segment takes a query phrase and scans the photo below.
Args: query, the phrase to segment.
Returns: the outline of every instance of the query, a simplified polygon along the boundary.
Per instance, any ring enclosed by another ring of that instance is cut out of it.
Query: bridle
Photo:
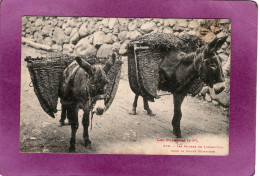
[[[92,125],[93,117],[96,112],[94,111],[93,110],[94,107],[97,101],[98,100],[102,100],[102,98],[105,102],[107,98],[108,98],[106,94],[100,94],[93,96],[90,95],[89,90],[87,90],[88,96],[89,106],[91,118],[91,128],[90,128],[92,131]],[[88,87],[92,87],[96,88],[93,84],[89,84],[91,85]]]

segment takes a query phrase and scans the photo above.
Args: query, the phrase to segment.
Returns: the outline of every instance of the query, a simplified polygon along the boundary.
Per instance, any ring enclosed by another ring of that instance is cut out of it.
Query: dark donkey
[[[89,123],[89,116],[91,111],[98,115],[102,115],[105,110],[105,88],[109,81],[107,74],[109,70],[114,63],[117,54],[113,53],[109,60],[106,62],[105,66],[97,65],[93,66],[79,57],[76,57],[74,62],[73,62],[64,70],[63,75],[62,85],[60,95],[63,113],[67,110],[67,115],[69,120],[71,124],[71,131],[72,129],[69,151],[75,151],[76,135],[79,123],[78,122],[78,110],[81,109],[84,111],[82,122],[84,130],[83,135],[85,147],[90,147],[91,143],[89,139],[88,131]]]
[[[171,50],[164,56],[163,60],[160,65],[159,78],[160,78],[158,88],[161,90],[170,92],[173,94],[174,104],[174,115],[172,121],[173,130],[173,134],[180,138],[181,138],[181,134],[180,123],[182,115],[181,106],[185,96],[187,95],[194,85],[194,81],[199,83],[203,82],[211,87],[215,84],[224,81],[224,77],[221,64],[221,60],[217,54],[217,52],[225,42],[227,37],[223,37],[221,38],[217,38],[208,44],[203,48],[197,49],[197,51],[187,54],[180,51]],[[147,110],[148,114],[151,115],[153,114],[148,104],[146,97],[143,97],[144,105],[144,109]],[[136,95],[133,105],[132,114],[136,114],[137,101],[139,95]],[[176,68],[173,63],[176,63],[176,61],[181,61]]]

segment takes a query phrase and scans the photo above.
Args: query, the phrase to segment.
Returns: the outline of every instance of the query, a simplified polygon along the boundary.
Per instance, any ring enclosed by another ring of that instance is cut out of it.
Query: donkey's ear
[[[93,75],[94,71],[94,67],[86,61],[85,61],[81,58],[80,57],[76,57],[75,59],[81,68],[82,67],[91,77]]]
[[[104,68],[102,69],[106,72],[104,73],[108,73],[108,72],[114,63],[115,63],[116,55],[117,54],[113,53],[112,54],[110,58],[105,64]]]
[[[222,46],[225,42],[228,37],[229,36],[223,36],[225,37],[217,38],[216,38],[210,42],[204,50],[204,54],[208,56],[210,56],[214,54],[214,52],[218,51]]]
[[[225,36],[220,38],[215,38],[209,45],[209,49],[213,51],[218,51],[222,46],[225,42],[228,37],[229,36]]]

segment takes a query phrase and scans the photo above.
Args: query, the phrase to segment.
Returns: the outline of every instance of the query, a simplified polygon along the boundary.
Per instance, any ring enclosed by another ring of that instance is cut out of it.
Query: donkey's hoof
[[[157,114],[155,114],[151,111],[147,111],[147,114],[150,116],[155,116]]]
[[[70,146],[69,148],[69,152],[72,153],[74,153],[76,150],[75,146]]]
[[[133,111],[129,112],[129,115],[136,115],[137,114],[136,111]]]
[[[91,142],[88,138],[86,141],[85,139],[85,148],[90,149],[91,149]]]
[[[182,138],[181,134],[181,130],[173,130],[173,135],[174,135],[178,138]]]

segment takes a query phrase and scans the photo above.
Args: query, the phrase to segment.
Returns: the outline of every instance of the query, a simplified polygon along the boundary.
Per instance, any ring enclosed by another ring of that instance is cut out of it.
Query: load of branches
[[[150,34],[146,35],[141,38],[140,38],[138,42],[142,43],[143,45],[147,45],[152,49],[158,50],[162,52],[169,51],[167,50],[173,49],[182,51],[187,53],[196,51],[196,50],[204,45],[204,42],[198,37],[194,35],[186,34],[180,36],[176,36],[172,34],[160,33],[153,33],[155,34]]]

